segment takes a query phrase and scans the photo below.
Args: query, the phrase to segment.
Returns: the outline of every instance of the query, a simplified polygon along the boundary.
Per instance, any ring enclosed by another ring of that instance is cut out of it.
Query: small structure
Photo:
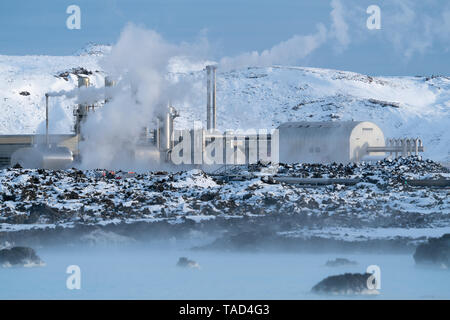
[[[368,155],[373,156],[384,156],[385,139],[382,131],[376,124],[364,121],[360,122],[354,121],[341,121],[339,122],[288,122],[284,123],[279,126],[279,161],[282,163],[295,163],[299,162],[312,163],[324,163],[337,162],[344,163],[360,161],[364,157]],[[380,147],[379,151],[370,151],[369,147]]]

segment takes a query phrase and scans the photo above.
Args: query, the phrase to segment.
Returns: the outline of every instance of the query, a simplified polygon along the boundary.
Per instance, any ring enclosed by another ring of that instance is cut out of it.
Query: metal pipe
[[[105,83],[105,103],[109,102],[111,98],[108,93],[108,89],[106,88],[112,87],[116,85],[116,81],[111,78],[110,76],[106,76],[104,79]]]
[[[354,185],[362,181],[361,179],[339,178],[305,178],[286,176],[276,176],[272,178],[276,181],[289,184],[301,184],[322,185],[341,184],[348,185]]]
[[[210,130],[211,128],[211,110],[210,112],[211,106],[211,66],[206,66],[207,76],[207,129]]]
[[[48,93],[45,94],[46,102],[46,145],[49,146],[49,123],[48,108],[49,110],[48,103],[49,97]]]
[[[213,85],[212,92],[212,129],[216,129],[216,68],[214,65],[212,68],[212,87]]]
[[[446,187],[444,188],[450,187],[450,179],[413,179],[409,180],[405,180],[405,184],[413,186],[430,187]]]
[[[402,146],[381,146],[379,147],[367,147],[367,152],[395,152],[397,155],[397,152],[402,152],[403,148]],[[422,146],[418,146],[417,149],[418,152],[424,152],[424,147]]]
[[[414,153],[417,157],[418,153],[418,138],[414,139]]]
[[[395,152],[395,158],[398,158],[398,151],[397,147],[399,147],[399,141],[398,139],[394,139],[394,146],[396,147]]]

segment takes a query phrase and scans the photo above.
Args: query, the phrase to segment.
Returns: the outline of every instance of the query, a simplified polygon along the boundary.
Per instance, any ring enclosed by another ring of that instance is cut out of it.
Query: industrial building
[[[329,122],[288,122],[279,126],[279,138],[280,162],[287,163],[301,162],[310,163],[325,163],[336,162],[341,163],[356,162],[368,156],[385,156],[384,151],[374,152],[373,147],[385,147],[385,139],[382,131],[376,124],[366,121],[362,122],[354,121],[331,121]]]
[[[244,133],[221,132],[216,129],[216,66],[206,66],[207,79],[206,128],[183,130],[175,130],[173,121],[179,114],[173,106],[169,106],[156,120],[149,119],[149,123],[155,123],[155,128],[144,128],[140,143],[131,151],[134,156],[149,163],[168,163],[176,165],[243,165],[266,161],[274,163],[328,163],[335,162],[342,163],[355,162],[376,157],[392,156],[416,154],[424,151],[421,139],[386,139],[381,129],[375,123],[364,121],[301,122],[289,122],[281,124],[275,131],[262,130]],[[79,143],[83,138],[83,123],[95,106],[77,105],[74,111],[75,120],[74,133],[66,135],[52,135],[48,133],[48,113],[49,95],[46,95],[46,135],[0,135],[0,165],[7,166],[18,163],[24,167],[60,169],[73,165],[80,160]],[[89,78],[80,76],[78,87],[89,87]],[[105,86],[114,86],[115,82],[105,77]],[[104,97],[107,102],[112,97]]]

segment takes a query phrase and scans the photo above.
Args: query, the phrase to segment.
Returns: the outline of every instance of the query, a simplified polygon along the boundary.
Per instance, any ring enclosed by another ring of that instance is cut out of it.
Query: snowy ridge
[[[76,56],[84,56],[89,55],[98,56],[102,56],[110,53],[112,49],[112,45],[106,45],[98,44],[91,42],[86,45],[86,46],[79,50],[78,50],[73,54]]]
[[[31,134],[44,131],[45,111],[45,93],[52,91],[71,90],[77,86],[77,75],[71,74],[66,78],[57,76],[73,68],[83,67],[93,72],[89,77],[93,85],[101,87],[104,83],[103,76],[99,71],[98,63],[99,57],[95,56],[6,56],[0,55],[0,108],[1,112],[0,119],[0,134]],[[50,100],[50,132],[55,133],[68,133],[72,131],[73,117],[73,100],[53,96]]]

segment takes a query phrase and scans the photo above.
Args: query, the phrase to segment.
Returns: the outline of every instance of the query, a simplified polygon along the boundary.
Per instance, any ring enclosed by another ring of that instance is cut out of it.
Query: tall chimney
[[[211,128],[211,66],[206,66],[207,78],[207,121],[207,130],[210,130]]]
[[[48,103],[49,101],[49,97],[48,93],[45,94],[46,106],[46,142],[47,148],[49,145],[49,107]]]
[[[212,68],[212,87],[213,85],[212,92],[212,129],[216,130],[216,68],[214,65]]]
[[[217,67],[212,65],[206,66],[207,76],[207,128],[208,130],[216,128],[216,71]]]
[[[106,76],[104,79],[105,83],[105,103],[109,102],[111,99],[111,97],[110,97],[107,89],[106,88],[115,86],[116,85],[116,81],[111,77],[110,76]]]
[[[86,118],[87,112],[88,105],[78,104],[78,106],[76,110],[75,133],[76,134],[81,134],[81,125],[82,121]],[[90,82],[88,77],[79,77],[78,80],[78,88],[87,87],[89,86]]]

